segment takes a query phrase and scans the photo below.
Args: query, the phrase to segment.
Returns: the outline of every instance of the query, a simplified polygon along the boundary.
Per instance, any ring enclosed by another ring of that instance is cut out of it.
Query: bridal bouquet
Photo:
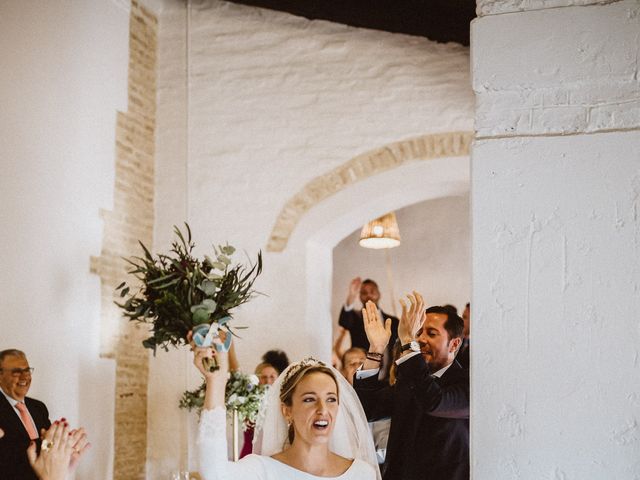
[[[235,409],[238,414],[238,419],[242,425],[243,431],[255,424],[259,409],[260,404],[268,388],[266,385],[260,385],[256,375],[250,375],[235,371],[231,373],[226,386],[225,396],[225,400],[227,412],[232,413]],[[185,391],[182,396],[179,407],[190,411],[194,409],[200,414],[204,403],[205,389],[206,385],[204,381],[197,389],[190,391]]]
[[[122,299],[122,303],[116,302],[129,320],[150,324],[152,336],[143,341],[144,347],[155,350],[160,347],[167,351],[169,345],[178,346],[188,344],[187,335],[190,330],[197,346],[204,347],[214,346],[218,351],[228,351],[232,335],[236,335],[230,324],[232,309],[250,300],[254,294],[253,285],[262,270],[262,258],[259,252],[256,263],[248,266],[231,261],[236,248],[230,245],[213,247],[213,258],[205,254],[202,260],[194,257],[192,252],[196,244],[192,243],[190,226],[186,224],[186,238],[178,227],[173,227],[177,238],[173,243],[169,254],[152,255],[146,246],[139,241],[145,256],[125,260],[133,267],[127,272],[140,281],[140,288],[133,293],[125,281],[116,288]],[[206,359],[208,370],[213,371],[218,368],[215,360]],[[227,331],[225,341],[220,336],[220,331]]]

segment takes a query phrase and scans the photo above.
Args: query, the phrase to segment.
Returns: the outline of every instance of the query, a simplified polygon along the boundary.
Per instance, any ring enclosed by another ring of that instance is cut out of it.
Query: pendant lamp
[[[366,248],[378,249],[393,248],[400,245],[400,235],[395,213],[392,212],[369,222],[363,226],[360,237],[359,245]]]

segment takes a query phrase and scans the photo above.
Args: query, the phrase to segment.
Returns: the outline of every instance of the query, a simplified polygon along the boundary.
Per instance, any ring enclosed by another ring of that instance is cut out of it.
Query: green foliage
[[[266,392],[268,387],[263,385],[259,385],[258,379],[256,375],[250,375],[239,372],[232,372],[226,385],[225,396],[225,402],[227,411],[230,415],[233,410],[237,410],[239,422],[242,424],[244,430],[255,424],[259,409],[260,404]],[[191,391],[185,391],[180,400],[179,407],[188,411],[195,410],[200,414],[203,407],[206,387],[205,381],[196,389]]]
[[[131,266],[129,273],[139,280],[141,286],[134,294],[125,281],[116,288],[122,301],[116,303],[129,320],[151,325],[151,336],[143,341],[143,345],[155,352],[158,347],[168,350],[168,345],[179,346],[187,343],[187,334],[195,326],[204,323],[208,324],[231,315],[232,309],[249,301],[254,296],[253,284],[262,271],[262,257],[260,251],[255,264],[246,266],[232,261],[235,248],[229,244],[213,247],[213,257],[206,255],[202,261],[192,255],[194,246],[189,225],[185,223],[186,236],[174,225],[176,237],[169,254],[152,255],[147,247],[139,242],[145,256],[125,259]],[[233,334],[228,324],[224,327]]]

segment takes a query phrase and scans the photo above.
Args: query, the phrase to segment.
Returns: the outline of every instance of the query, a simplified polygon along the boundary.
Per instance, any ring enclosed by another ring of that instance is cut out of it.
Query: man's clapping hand
[[[426,318],[425,309],[425,303],[423,298],[418,292],[414,291],[413,293],[406,296],[410,304],[408,308],[406,302],[401,299],[400,302],[402,309],[402,313],[399,324],[398,331],[398,336],[402,345],[404,345],[416,339],[417,333],[422,326]]]
[[[383,325],[379,318],[377,306],[372,301],[368,301],[362,311],[365,332],[370,345],[370,350],[371,352],[383,354],[391,337],[391,327],[392,321],[388,317]]]

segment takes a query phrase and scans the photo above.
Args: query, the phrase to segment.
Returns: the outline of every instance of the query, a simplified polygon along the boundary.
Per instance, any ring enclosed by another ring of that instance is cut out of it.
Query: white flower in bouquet
[[[225,403],[227,411],[230,415],[235,410],[238,414],[238,418],[242,425],[244,430],[255,424],[261,402],[268,388],[266,385],[260,385],[257,376],[252,374],[251,375],[240,372],[232,372],[226,386],[225,399]],[[204,403],[205,383],[204,380],[200,387],[193,391],[185,391],[180,402],[180,407],[190,411],[194,409],[200,414]]]

